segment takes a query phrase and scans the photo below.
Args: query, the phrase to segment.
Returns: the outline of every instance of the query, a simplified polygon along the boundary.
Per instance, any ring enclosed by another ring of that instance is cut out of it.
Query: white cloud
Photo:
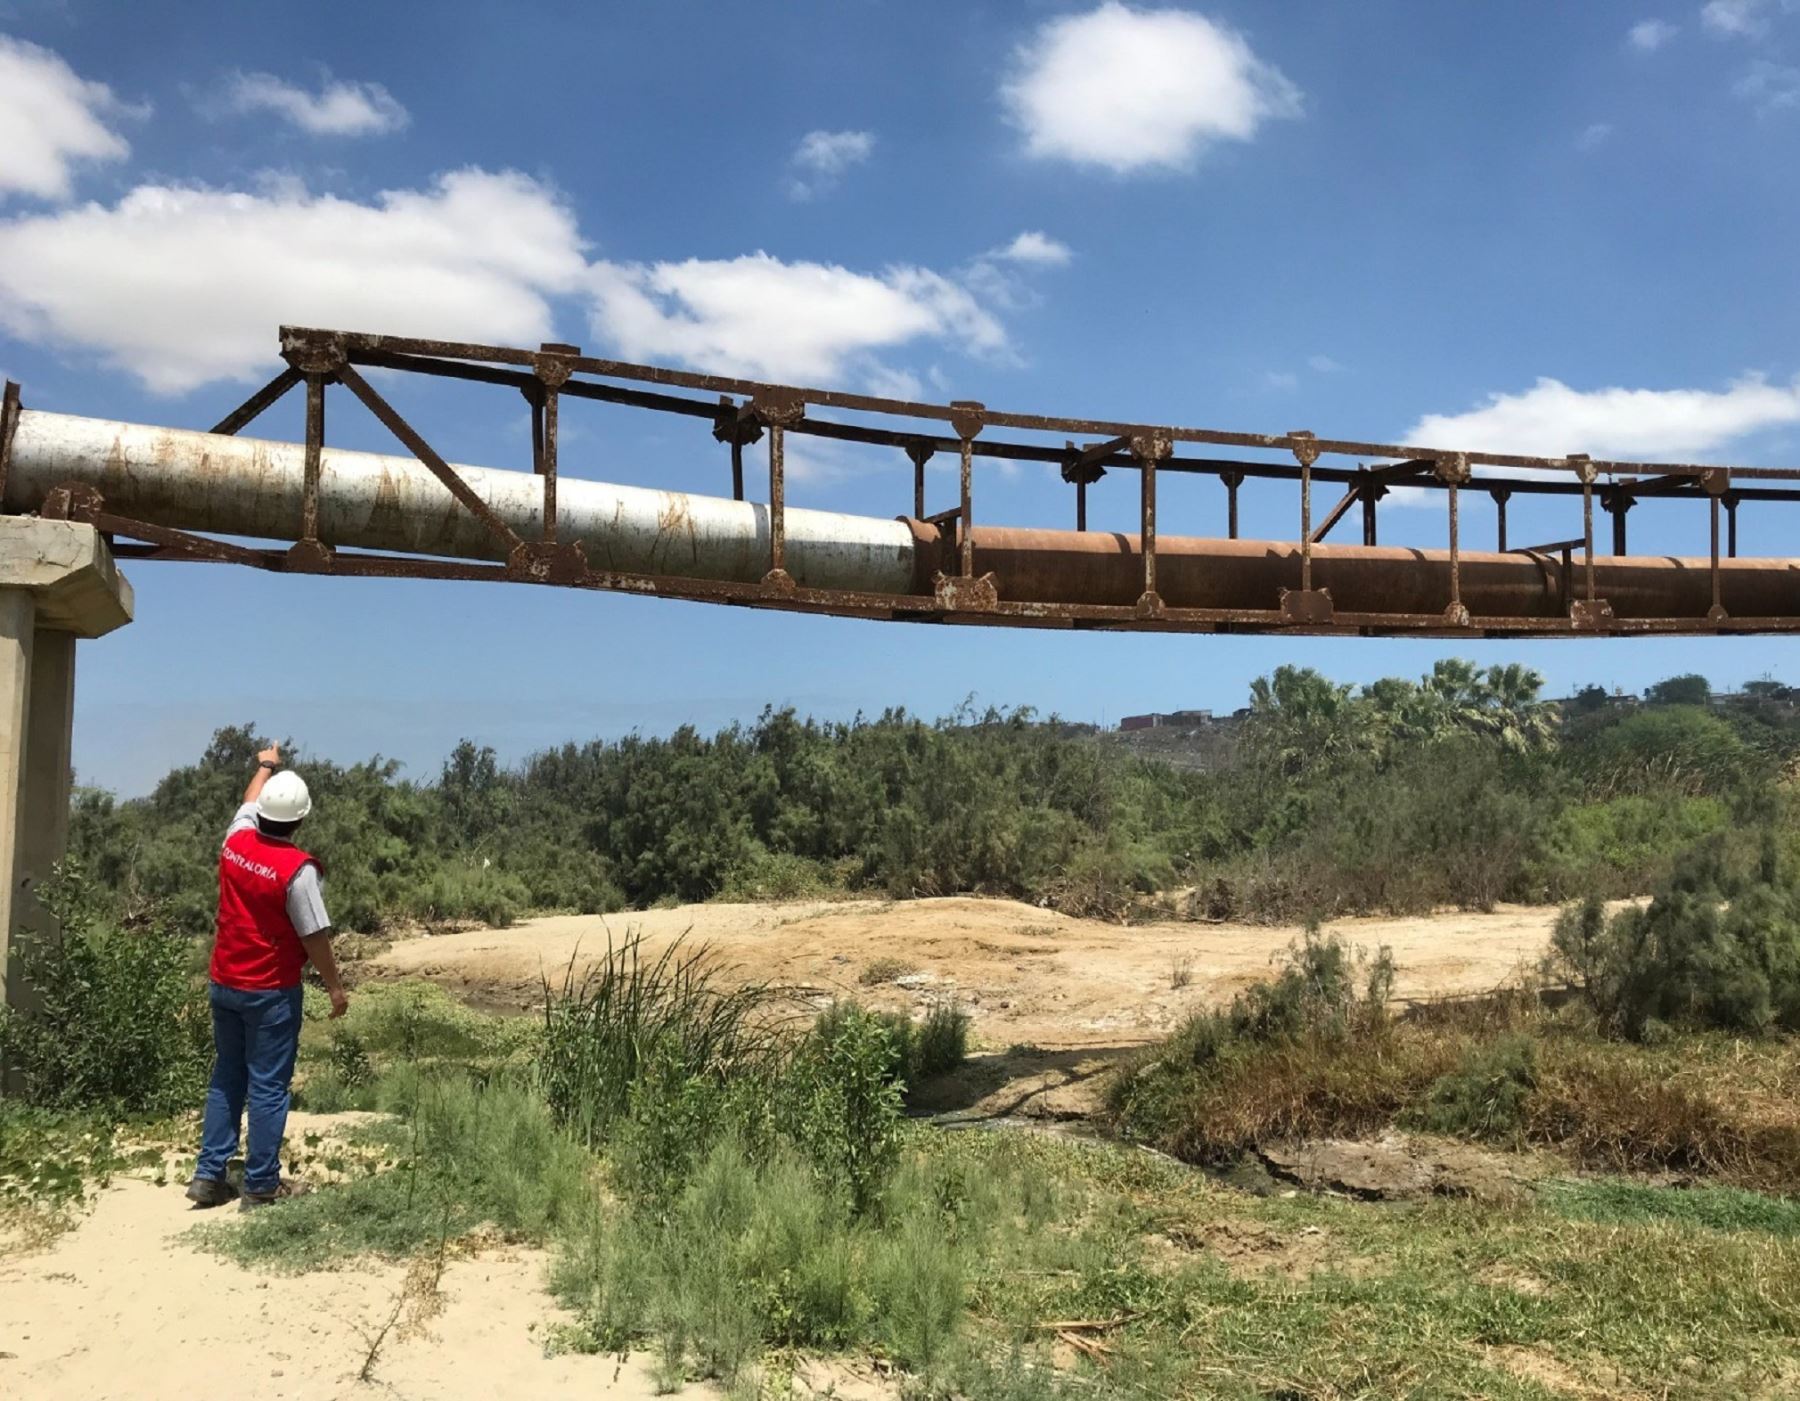
[[[1265,371],[1262,377],[1262,385],[1265,390],[1276,392],[1291,392],[1298,387],[1299,380],[1298,375],[1290,371]]]
[[[796,200],[809,200],[832,189],[846,171],[870,158],[876,140],[871,132],[854,130],[835,131],[814,130],[802,137],[790,159],[790,165],[799,173],[789,181],[789,195]]]
[[[96,356],[131,373],[157,392],[179,393],[216,379],[253,379],[274,361],[277,326],[283,322],[533,345],[553,334],[549,295],[580,290],[587,267],[574,217],[551,190],[524,175],[467,169],[440,176],[428,189],[387,191],[368,204],[310,192],[290,182],[254,194],[175,186],[140,186],[111,207],[96,203],[0,223],[0,329],[33,342]]]
[[[864,377],[865,386],[868,392],[877,396],[906,401],[917,401],[923,398],[923,385],[918,375],[909,370],[876,364],[869,367]]]
[[[1662,19],[1649,19],[1633,25],[1628,32],[1627,41],[1630,46],[1640,52],[1653,52],[1668,43],[1678,32],[1678,26]]]
[[[103,120],[112,115],[141,115],[148,109],[132,109],[119,102],[106,85],[81,79],[56,53],[0,34],[0,196],[12,191],[58,201],[71,195],[73,167],[81,162],[122,160],[129,154],[129,144]]]
[[[1346,367],[1328,355],[1316,354],[1309,357],[1307,362],[1309,367],[1316,373],[1325,374],[1340,373],[1344,371]]]
[[[1766,113],[1800,106],[1800,68],[1759,59],[1752,63],[1733,88],[1735,95],[1756,105],[1759,110]]]
[[[1428,414],[1407,431],[1402,441],[1422,446],[1558,457],[1581,451],[1595,456],[1657,460],[1708,454],[1740,438],[1765,429],[1800,423],[1800,379],[1785,387],[1750,374],[1734,381],[1724,391],[1606,388],[1580,392],[1555,379],[1541,377],[1531,389],[1517,394],[1494,393],[1483,406],[1457,415]]]
[[[1615,129],[1611,123],[1600,122],[1589,125],[1580,133],[1575,142],[1577,149],[1586,152],[1597,150],[1611,138]]]
[[[732,259],[595,264],[589,281],[596,300],[593,327],[628,359],[674,361],[762,378],[816,384],[881,373],[870,357],[876,352],[920,341],[941,341],[975,354],[1001,355],[1008,351],[1006,333],[996,316],[964,284],[929,269],[895,265],[875,275],[817,262],[785,262],[761,251]]]
[[[1701,12],[1702,25],[1716,35],[1727,37],[1755,37],[1766,31],[1766,0],[1708,0]]]
[[[1010,119],[1025,133],[1029,155],[1104,167],[1122,174],[1150,169],[1187,169],[1212,142],[1250,139],[1265,120],[1299,115],[1301,94],[1275,67],[1259,59],[1239,33],[1201,16],[1178,9],[1136,10],[1110,0],[1093,11],[1049,20],[1015,53],[1013,71],[1001,92]]]
[[[1010,243],[990,251],[989,258],[1016,263],[1043,266],[1065,266],[1072,260],[1072,252],[1066,244],[1038,230],[1021,231]]]
[[[225,110],[239,114],[272,113],[312,136],[357,136],[387,134],[404,128],[410,119],[406,110],[381,84],[336,81],[324,76],[319,92],[313,94],[270,73],[237,73],[230,82],[224,100]]]

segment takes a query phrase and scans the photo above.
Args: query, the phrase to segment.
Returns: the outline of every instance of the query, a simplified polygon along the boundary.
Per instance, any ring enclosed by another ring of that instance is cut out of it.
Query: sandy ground
[[[843,994],[895,1008],[953,994],[972,1016],[978,1042],[993,1049],[1025,1043],[1048,1049],[1142,1043],[1163,1033],[1196,1008],[1222,1000],[1263,976],[1298,931],[1189,922],[1124,926],[1070,917],[1014,901],[947,898],[911,901],[692,906],[606,917],[564,916],[526,920],[506,930],[483,930],[400,941],[356,969],[363,977],[427,977],[483,1005],[524,1009],[542,1002],[542,978],[559,984],[572,961],[577,974],[615,941],[636,930],[653,950],[680,936],[709,947],[737,976],[769,980],[815,998]],[[1396,996],[1402,999],[1490,990],[1542,955],[1557,909],[1504,905],[1491,913],[1446,913],[1420,919],[1346,919],[1328,927],[1354,945],[1391,947],[1398,969]],[[864,971],[880,960],[896,961],[907,970],[897,979],[863,986]]]
[[[591,1396],[637,1401],[657,1394],[644,1367],[610,1358],[544,1355],[544,1338],[557,1313],[542,1286],[546,1257],[540,1252],[501,1248],[447,1262],[436,1298],[408,1286],[405,1267],[361,1262],[343,1270],[293,1276],[247,1271],[183,1237],[202,1221],[229,1220],[235,1206],[199,1213],[176,1186],[122,1179],[100,1194],[90,1214],[46,1249],[0,1256],[0,1397],[65,1401],[248,1396],[300,1401],[357,1395],[420,1398]],[[395,1312],[401,1312],[365,1383],[358,1377],[372,1339]],[[295,1115],[289,1134],[330,1126],[333,1116]]]
[[[188,1398],[200,1394],[312,1399],[372,1395],[418,1398],[585,1396],[638,1399],[656,1394],[645,1367],[608,1358],[545,1355],[544,1340],[558,1315],[544,1288],[542,1254],[495,1248],[447,1264],[437,1297],[422,1308],[403,1267],[358,1263],[339,1271],[287,1277],[244,1270],[182,1237],[206,1216],[191,1210],[178,1188],[124,1179],[105,1191],[81,1224],[42,1250],[0,1252],[0,1396],[26,1398]],[[681,935],[710,945],[741,977],[770,979],[816,1001],[847,993],[880,1005],[913,1010],[952,993],[971,1014],[983,1057],[933,1091],[926,1107],[949,1116],[1071,1118],[1090,1112],[1106,1065],[1200,1006],[1219,1001],[1266,972],[1295,931],[1189,924],[1118,927],[1004,901],[947,899],[891,904],[710,905],[612,918],[540,918],[511,928],[406,940],[355,966],[358,978],[430,977],[487,1006],[523,1009],[540,1000],[543,975],[555,982],[633,928],[657,946]],[[1343,922],[1335,929],[1357,944],[1393,948],[1400,998],[1488,990],[1538,958],[1556,911],[1505,907],[1493,913]],[[406,1293],[408,1300],[366,1383],[357,1376],[374,1336]],[[872,1395],[856,1378],[824,1376],[820,1394]],[[897,960],[904,970],[866,987],[863,972],[879,959]],[[328,1117],[295,1115],[290,1134],[331,1130]]]
[[[1131,1050],[1167,1032],[1193,1010],[1221,1002],[1263,976],[1299,932],[1293,929],[1181,922],[1126,926],[1070,917],[1015,901],[946,897],[918,901],[699,905],[601,918],[568,916],[528,920],[506,930],[481,930],[399,941],[355,968],[358,978],[430,978],[485,1008],[521,1011],[541,1004],[544,980],[554,985],[604,955],[609,941],[640,933],[652,953],[678,938],[709,947],[736,978],[768,980],[818,1004],[845,994],[872,1005],[915,1013],[952,995],[971,1017],[976,1055],[960,1073],[914,1095],[917,1108],[951,1117],[1077,1119],[1093,1113],[1107,1068]],[[1490,913],[1451,912],[1423,918],[1344,920],[1329,927],[1354,945],[1391,948],[1397,965],[1397,1000],[1489,991],[1539,960],[1558,912],[1555,907],[1502,906]],[[874,984],[863,981],[870,967],[886,961],[904,971]]]

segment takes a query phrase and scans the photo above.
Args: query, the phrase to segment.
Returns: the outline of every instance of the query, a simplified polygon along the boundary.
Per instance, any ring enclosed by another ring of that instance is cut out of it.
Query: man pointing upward
[[[332,1019],[343,1015],[348,1003],[332,949],[330,923],[323,903],[319,862],[294,843],[295,832],[312,808],[307,786],[297,773],[282,769],[278,747],[272,745],[258,754],[258,767],[229,826],[220,852],[218,916],[210,972],[215,1061],[204,1109],[201,1152],[186,1196],[202,1208],[220,1205],[236,1195],[226,1178],[226,1164],[238,1150],[240,1125],[247,1103],[249,1123],[241,1208],[246,1210],[275,1201],[289,1191],[280,1178],[280,1155],[301,1024],[303,968],[310,960],[330,995]]]

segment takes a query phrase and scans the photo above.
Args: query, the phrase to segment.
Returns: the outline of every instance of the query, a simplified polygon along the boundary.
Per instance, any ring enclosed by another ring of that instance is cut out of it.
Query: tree
[[[1577,689],[1572,698],[1573,705],[1576,710],[1583,713],[1590,713],[1601,710],[1608,704],[1609,694],[1603,686],[1596,684],[1590,684]]]
[[[1695,673],[1688,673],[1667,678],[1652,685],[1646,691],[1646,702],[1655,705],[1686,705],[1705,706],[1711,698],[1710,684],[1705,676]]]
[[[1333,683],[1313,669],[1283,665],[1269,677],[1255,679],[1251,686],[1251,705],[1246,727],[1246,747],[1284,776],[1291,777],[1350,755],[1372,751],[1375,735],[1372,709],[1367,701],[1351,696],[1352,686]]]

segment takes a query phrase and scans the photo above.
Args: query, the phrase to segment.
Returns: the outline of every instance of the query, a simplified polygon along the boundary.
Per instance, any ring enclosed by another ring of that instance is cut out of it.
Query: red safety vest
[[[306,864],[317,864],[315,858],[291,843],[269,839],[253,827],[231,834],[221,851],[219,904],[210,975],[213,982],[242,991],[296,987],[301,981],[307,955],[285,907],[290,882]]]

